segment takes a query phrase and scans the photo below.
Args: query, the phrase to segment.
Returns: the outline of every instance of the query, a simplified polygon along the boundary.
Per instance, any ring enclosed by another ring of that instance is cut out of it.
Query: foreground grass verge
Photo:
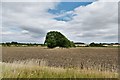
[[[1,63],[2,65],[2,77],[5,78],[117,78],[118,74],[116,73],[108,72],[104,72],[89,70],[81,70],[78,68],[69,68],[53,67],[49,67],[44,65],[44,61],[42,64],[43,65],[37,66],[39,65],[33,65],[33,64],[31,65],[24,63],[25,64],[21,63],[23,64],[19,63]]]

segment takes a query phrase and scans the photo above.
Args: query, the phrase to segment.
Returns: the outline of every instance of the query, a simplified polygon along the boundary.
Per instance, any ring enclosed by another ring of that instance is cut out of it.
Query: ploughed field
[[[61,48],[50,49],[43,47],[2,47],[2,61],[5,62],[11,63],[15,61],[21,61],[34,59],[38,59],[46,61],[48,67],[49,66],[55,67],[72,68],[77,68],[89,70],[108,71],[113,72],[117,72],[118,66],[118,49],[116,48],[106,48],[100,47],[102,48],[91,47],[87,47],[71,48],[67,49]]]

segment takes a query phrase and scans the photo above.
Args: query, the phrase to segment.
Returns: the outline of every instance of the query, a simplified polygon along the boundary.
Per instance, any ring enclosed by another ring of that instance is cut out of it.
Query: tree
[[[89,46],[92,47],[103,47],[103,44],[99,43],[100,44],[96,43],[92,42],[92,44],[91,42]]]
[[[46,47],[52,48],[59,47],[63,47],[67,48],[70,47],[74,47],[75,46],[73,42],[69,41],[64,35],[59,32],[55,31],[51,31],[47,33],[46,38],[44,44],[48,46]]]

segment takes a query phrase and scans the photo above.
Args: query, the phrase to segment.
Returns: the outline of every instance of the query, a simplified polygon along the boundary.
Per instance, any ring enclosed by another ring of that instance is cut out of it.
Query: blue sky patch
[[[69,11],[72,11],[76,8],[80,6],[86,6],[92,3],[93,2],[62,2],[58,4],[55,9],[49,9],[48,12],[55,15],[59,15]],[[54,18],[55,19],[59,21],[68,21],[72,20],[74,16],[77,16],[74,14],[68,14],[66,15]]]
[[[58,4],[55,9],[49,9],[48,12],[52,14],[61,14],[68,11],[71,11],[80,6],[86,6],[92,3],[93,2],[62,2]]]

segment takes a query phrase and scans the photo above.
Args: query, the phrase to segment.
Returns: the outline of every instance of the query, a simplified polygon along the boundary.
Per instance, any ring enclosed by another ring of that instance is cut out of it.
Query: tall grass
[[[117,78],[118,74],[117,73],[107,72],[103,72],[92,70],[86,70],[84,69],[82,70],[78,68],[69,68],[55,67],[51,67],[47,66],[48,64],[49,63],[45,60],[39,60],[31,59],[33,60],[17,61],[16,61],[12,63],[0,63],[2,67],[2,77],[5,78]]]

